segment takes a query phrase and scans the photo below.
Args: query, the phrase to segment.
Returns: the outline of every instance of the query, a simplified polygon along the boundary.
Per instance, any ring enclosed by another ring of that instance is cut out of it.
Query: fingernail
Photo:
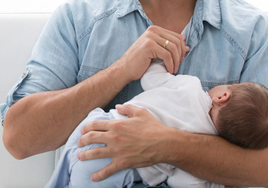
[[[96,177],[97,176],[93,175],[92,174],[91,179],[94,183],[95,182],[97,181]]]
[[[82,147],[81,143],[80,142],[79,140],[77,144],[78,147]]]
[[[122,104],[118,104],[114,107],[119,108],[123,106]]]
[[[84,133],[84,131],[83,127],[80,131],[81,135],[85,134]]]
[[[79,161],[80,159],[81,161],[81,153],[78,153],[77,157]]]
[[[174,74],[176,74],[178,72],[178,68],[179,67],[175,68]]]

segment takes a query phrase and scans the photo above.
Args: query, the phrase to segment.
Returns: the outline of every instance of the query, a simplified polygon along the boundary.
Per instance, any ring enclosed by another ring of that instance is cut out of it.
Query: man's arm
[[[6,115],[4,126],[3,140],[7,149],[15,158],[20,159],[36,154],[56,149],[65,143],[68,137],[75,128],[87,115],[91,110],[97,107],[105,107],[110,101],[129,81],[121,70],[119,63],[115,63],[115,64],[80,83],[70,88],[62,90],[36,93],[28,96],[20,100],[12,106],[11,106]],[[121,76],[127,79],[120,79]]]
[[[105,107],[109,102],[128,82],[139,79],[148,68],[152,59],[158,57],[164,60],[166,66],[170,72],[174,72],[178,65],[181,57],[185,55],[184,49],[179,55],[177,49],[173,49],[177,47],[181,50],[181,36],[175,33],[168,31],[156,26],[147,29],[143,35],[128,49],[122,57],[108,68],[100,72],[80,83],[67,89],[53,88],[53,86],[57,84],[42,82],[49,85],[48,91],[32,94],[19,100],[7,112],[4,124],[4,131],[3,140],[5,145],[8,150],[15,158],[20,159],[43,152],[53,150],[64,144],[70,134],[79,123],[85,118],[89,111],[97,107]],[[68,61],[72,60],[64,70],[67,70],[61,76],[66,78],[66,80],[76,78],[75,70],[78,69],[74,51],[67,52],[61,51],[62,53],[59,59]],[[55,28],[60,29],[61,22],[53,25],[48,24],[48,28],[53,30],[49,32],[43,32],[43,37],[39,44],[39,48],[49,50],[49,46],[44,46],[43,42],[50,41],[54,47],[59,45],[59,41],[48,39]],[[38,79],[33,79],[34,81],[43,79],[49,77],[47,74],[53,75],[56,80],[59,76],[48,70],[53,69],[56,61],[46,62],[45,66],[40,67],[45,70],[40,77],[40,72],[35,73]],[[169,50],[163,48],[159,41],[165,41],[162,36],[175,39]],[[70,37],[58,37],[62,39],[73,39],[71,30]],[[47,53],[54,58],[60,55],[51,53]],[[75,43],[75,41],[64,41],[63,44]],[[67,32],[61,32],[55,31],[55,35],[59,34],[64,34]],[[34,62],[31,68],[36,69],[36,65]],[[31,85],[42,87],[35,83],[30,83]],[[27,89],[23,93],[30,93]],[[66,49],[75,49],[68,46]],[[41,57],[39,53],[37,57]],[[47,71],[47,66],[50,66]],[[43,63],[37,63],[38,65]]]
[[[69,12],[68,6],[64,4],[56,10],[49,20],[41,34],[33,50],[31,58],[27,65],[28,73],[19,84],[15,85],[11,91],[4,108],[8,108],[4,122],[3,141],[7,149],[15,158],[20,159],[43,152],[53,150],[64,144],[70,134],[74,129],[86,116],[91,110],[97,107],[105,107],[111,100],[130,80],[124,67],[125,61],[121,59],[115,62],[112,66],[77,84],[77,76],[80,68],[78,43],[77,38],[77,31],[72,16]]]
[[[177,151],[181,152],[175,152],[176,156],[182,155],[176,159],[171,153],[169,158],[164,161],[170,163],[198,177],[214,182],[220,183],[225,185],[240,186],[259,186],[268,187],[268,179],[266,175],[268,172],[267,158],[268,154],[268,149],[260,150],[256,150],[244,149],[234,145],[219,137],[213,136],[194,134],[184,132],[170,131],[170,137],[174,137],[170,141],[174,141],[179,145],[175,145],[168,147],[166,152]]]
[[[85,126],[82,130],[82,137],[79,142],[79,146],[92,143],[104,143],[108,146],[104,148],[98,148],[88,151],[81,152],[79,156],[79,160],[86,160],[110,157],[113,162],[105,168],[92,175],[92,180],[99,181],[106,178],[120,169],[145,167],[159,163],[166,163],[171,164],[198,177],[226,185],[239,186],[268,186],[268,165],[267,161],[268,153],[268,149],[260,150],[255,150],[243,149],[229,143],[223,139],[216,136],[211,136],[198,134],[194,134],[178,130],[170,127],[164,126],[159,122],[148,112],[144,109],[129,105],[117,106],[117,110],[121,113],[131,118],[126,120],[106,121],[96,121]],[[105,130],[105,132],[91,132],[90,137],[90,143],[87,139],[88,131]]]

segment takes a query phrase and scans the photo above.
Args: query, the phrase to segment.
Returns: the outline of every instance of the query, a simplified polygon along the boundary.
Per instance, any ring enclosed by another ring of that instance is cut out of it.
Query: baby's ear
[[[227,102],[228,102],[231,97],[231,92],[227,91],[223,93],[217,97],[217,102],[223,104]]]

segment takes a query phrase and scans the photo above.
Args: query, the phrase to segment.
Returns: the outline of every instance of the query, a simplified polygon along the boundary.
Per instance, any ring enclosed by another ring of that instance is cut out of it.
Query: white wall
[[[54,11],[63,1],[64,0],[0,0],[0,13],[50,13]]]
[[[6,95],[11,88],[16,82],[25,70],[26,63],[27,63],[30,57],[32,49],[38,38],[40,34],[43,27],[51,14],[0,14],[0,104],[5,101]]]
[[[262,10],[266,12],[268,12],[268,1],[266,0],[246,0],[246,1]]]
[[[28,15],[35,14],[38,16],[46,14],[48,15],[54,11],[64,0],[0,0],[0,15],[3,20],[5,15],[13,15],[19,19],[23,19],[18,24],[16,28],[12,24],[13,20],[5,20],[5,24],[2,20],[0,24],[0,29],[2,30],[0,38],[0,83],[5,82],[5,87],[3,87],[3,83],[0,88],[0,103],[4,102],[6,93],[8,92],[10,88],[16,81],[24,70],[24,67],[30,55],[31,54],[19,54],[19,56],[12,55],[12,48],[18,52],[20,48],[24,48],[26,44],[29,46],[33,46],[34,42],[36,41],[38,36],[33,36],[28,39],[24,38],[21,38],[17,35],[12,35],[13,32],[18,31],[18,29],[22,32],[27,32],[28,28],[34,29],[32,25],[27,26],[23,21]],[[268,12],[268,0],[245,0],[266,12]],[[22,63],[14,69],[10,68],[17,65],[14,64],[19,64],[18,59],[21,59]],[[10,44],[6,45],[3,41],[7,41],[8,38]],[[9,27],[4,26],[3,24],[14,27],[13,29]],[[7,63],[13,63],[14,65],[7,65]],[[4,60],[10,60],[9,62],[3,61]],[[14,75],[11,77],[8,75]]]
[[[57,6],[61,4],[64,0],[0,0],[0,13],[46,13],[50,13],[54,11]],[[268,12],[268,1],[266,0],[245,0],[248,2],[254,5],[262,10],[266,12]]]

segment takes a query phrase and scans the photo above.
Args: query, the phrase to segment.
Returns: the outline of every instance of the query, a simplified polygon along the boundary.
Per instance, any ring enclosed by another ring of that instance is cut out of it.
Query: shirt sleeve
[[[268,19],[267,15],[263,16],[260,16],[260,17],[256,23],[252,33],[251,41],[246,60],[242,71],[241,78],[240,82],[249,82],[247,81],[260,83],[268,87],[268,78],[267,80],[268,67]]]
[[[144,91],[151,89],[164,85],[166,82],[175,77],[175,76],[171,74],[166,70],[163,60],[159,59],[154,59],[148,69],[145,73],[141,79],[141,85]]]
[[[77,83],[77,74],[79,69],[78,46],[73,18],[71,8],[69,4],[62,4],[53,14],[43,30],[34,48],[30,59],[26,66],[27,71],[21,76],[17,82],[9,92],[6,99],[6,103],[0,105],[1,111],[2,126],[3,125],[6,112],[12,105],[22,98],[28,95],[39,92],[64,89],[72,86]]]

